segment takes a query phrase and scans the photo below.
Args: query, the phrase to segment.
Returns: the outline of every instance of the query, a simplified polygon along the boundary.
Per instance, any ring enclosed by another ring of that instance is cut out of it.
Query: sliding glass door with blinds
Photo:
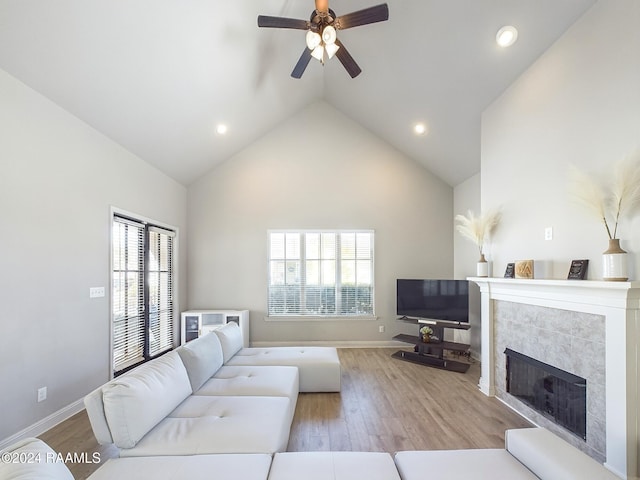
[[[116,375],[159,355],[173,348],[173,339],[175,318],[173,300],[173,265],[175,232],[140,221],[114,214],[112,230],[112,290],[113,370]]]

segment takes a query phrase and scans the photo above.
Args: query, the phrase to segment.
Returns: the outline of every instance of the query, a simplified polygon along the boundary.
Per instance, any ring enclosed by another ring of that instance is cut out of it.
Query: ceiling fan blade
[[[335,44],[340,47],[335,54],[344,67],[353,79],[361,73],[361,69],[347,50],[344,45],[340,40],[336,40]]]
[[[300,79],[304,72],[312,57],[311,52],[308,48],[305,48],[302,54],[292,72],[291,75],[294,78]]]
[[[305,20],[282,17],[278,17],[270,16],[259,15],[257,21],[259,27],[276,28],[286,28],[293,29],[308,30],[310,26],[310,22]]]
[[[336,18],[336,22],[337,28],[342,30],[358,26],[384,21],[388,20],[389,16],[388,4],[381,4],[376,6],[371,7],[340,16]]]

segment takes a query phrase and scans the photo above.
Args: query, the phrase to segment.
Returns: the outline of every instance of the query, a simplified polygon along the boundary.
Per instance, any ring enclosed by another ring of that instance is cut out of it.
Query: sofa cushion
[[[299,379],[298,368],[291,366],[223,366],[193,395],[252,396],[282,396],[290,399],[290,422],[293,422],[299,389]]]
[[[299,383],[298,368],[291,366],[228,366],[224,365],[198,390],[193,395],[257,396],[283,396],[294,399],[298,396]]]
[[[153,360],[107,383],[103,388],[103,399],[105,414],[115,445],[120,448],[126,449],[134,447],[142,437],[154,427],[192,393],[188,375],[178,353],[173,351]]]
[[[271,460],[271,456],[267,454],[218,454],[210,455],[169,456],[135,458],[124,458],[110,459],[93,474],[89,478],[89,480],[139,480],[143,479],[164,480],[186,479],[191,480],[267,480]]]
[[[466,479],[470,478],[482,480],[533,480],[538,478],[504,449],[472,449],[470,450],[442,450],[420,451],[403,451],[395,454],[395,461],[402,480],[422,480],[426,478],[441,479]]]
[[[200,396],[192,395],[186,399],[132,448],[120,451],[121,457],[170,455],[194,455],[220,453],[272,453],[286,450],[290,432],[289,399],[284,397],[232,396]]]
[[[300,392],[339,392],[341,387],[341,369],[339,357],[336,348],[330,347],[282,347],[260,348],[251,347],[240,349],[230,360],[225,361],[226,365],[234,366],[245,365],[281,365],[298,366],[299,372]]]
[[[238,325],[234,322],[230,322],[218,329],[214,330],[214,332],[218,337],[222,347],[224,364],[226,363],[239,351],[243,348],[243,341],[242,332]]]
[[[47,444],[36,438],[27,438],[16,443],[1,451],[0,466],[0,480],[75,480],[63,461],[56,461],[58,455]]]
[[[510,454],[516,458],[542,480],[568,480],[572,479],[589,480],[615,480],[619,478],[596,461],[575,447],[544,428],[525,428],[523,429],[513,429],[505,431],[505,445]]]
[[[210,379],[223,364],[223,359],[222,348],[218,336],[211,332],[210,333],[191,341],[178,348],[177,351],[186,369],[190,381],[191,387],[194,392],[198,390],[206,381]]]
[[[379,480],[401,480],[391,457],[387,452],[297,452],[277,453],[274,457],[268,480],[352,480],[356,479]],[[424,476],[425,469],[423,470],[421,479],[438,477]]]

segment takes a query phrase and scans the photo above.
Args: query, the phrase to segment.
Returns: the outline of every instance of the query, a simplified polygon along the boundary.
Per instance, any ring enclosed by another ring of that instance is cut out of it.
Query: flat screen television
[[[469,322],[469,285],[467,280],[410,279],[397,279],[397,315],[404,317],[464,323]]]

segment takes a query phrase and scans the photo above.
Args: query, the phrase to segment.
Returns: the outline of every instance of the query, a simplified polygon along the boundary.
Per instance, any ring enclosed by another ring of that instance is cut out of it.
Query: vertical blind
[[[357,316],[374,314],[373,282],[373,231],[305,231],[301,232],[281,231],[270,231],[269,236],[269,272],[268,313],[274,316]]]
[[[174,232],[120,216],[114,216],[113,222],[112,255],[112,317],[113,339],[113,369],[116,374],[173,348],[174,315],[173,302],[173,264]]]

